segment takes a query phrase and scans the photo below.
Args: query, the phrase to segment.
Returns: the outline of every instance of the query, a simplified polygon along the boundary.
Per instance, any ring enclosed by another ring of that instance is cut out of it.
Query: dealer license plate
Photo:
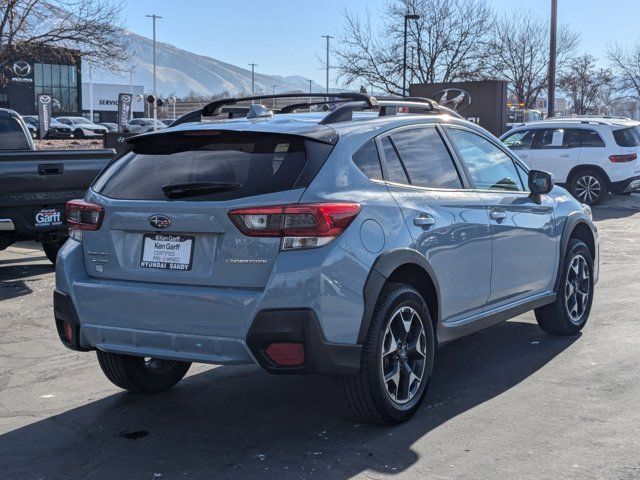
[[[140,267],[145,268],[157,269],[178,270],[186,271],[191,270],[195,237],[191,236],[160,234],[145,234],[143,238],[142,254],[141,258]]]
[[[61,209],[51,208],[48,208],[39,210],[34,213],[34,227],[56,227],[64,225],[64,220]]]

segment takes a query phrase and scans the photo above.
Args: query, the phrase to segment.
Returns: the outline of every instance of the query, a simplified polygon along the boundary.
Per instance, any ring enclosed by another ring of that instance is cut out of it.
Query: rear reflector
[[[64,335],[67,342],[70,344],[72,343],[73,335],[72,329],[70,324],[67,322],[63,321],[62,323]]]
[[[305,360],[304,353],[304,346],[300,343],[272,343],[266,348],[265,352],[270,359],[276,364],[280,366],[298,366],[303,365]]]
[[[310,248],[326,245],[343,232],[358,214],[360,210],[360,205],[353,203],[321,203],[317,204],[304,204],[279,206],[259,207],[233,210],[229,212],[230,219],[243,234],[254,237],[278,237],[283,239],[280,247],[284,250]]]
[[[616,163],[620,163],[629,162],[637,159],[637,154],[635,153],[630,153],[632,154],[614,155],[609,156],[609,160],[612,162]]]
[[[70,230],[79,230],[94,231],[100,228],[104,215],[104,210],[102,206],[87,202],[81,199],[68,201],[66,205],[67,215],[67,223]]]

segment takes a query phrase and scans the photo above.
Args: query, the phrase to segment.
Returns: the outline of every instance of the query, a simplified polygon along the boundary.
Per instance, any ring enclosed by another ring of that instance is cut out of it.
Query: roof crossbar
[[[303,93],[291,93],[267,95],[243,97],[235,97],[216,100],[206,105],[201,109],[185,114],[173,122],[171,126],[174,126],[189,122],[198,121],[203,117],[214,116],[220,113],[220,109],[224,106],[229,105],[233,105],[240,102],[285,98],[297,98],[322,97],[332,99],[338,99],[355,101],[359,101],[365,104],[370,108],[375,107],[375,98],[363,93]]]

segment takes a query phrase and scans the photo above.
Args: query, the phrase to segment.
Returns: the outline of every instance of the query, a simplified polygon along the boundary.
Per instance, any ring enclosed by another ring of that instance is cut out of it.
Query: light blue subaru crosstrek
[[[341,375],[349,405],[357,416],[372,423],[393,424],[406,420],[419,408],[428,387],[438,346],[533,309],[540,327],[550,334],[572,335],[583,329],[589,315],[598,274],[598,236],[589,208],[579,203],[546,172],[529,170],[514,154],[483,129],[426,99],[377,99],[361,94],[341,94],[327,101],[334,109],[329,113],[295,111],[314,109],[311,101],[290,105],[274,113],[257,104],[249,106],[247,118],[206,121],[236,99],[217,101],[182,118],[165,131],[130,138],[128,151],[111,162],[94,182],[84,199],[68,202],[70,237],[58,255],[54,300],[55,320],[62,343],[75,350],[95,350],[104,374],[117,386],[136,392],[157,392],[170,388],[183,378],[192,362],[219,364],[260,364],[268,373]]]

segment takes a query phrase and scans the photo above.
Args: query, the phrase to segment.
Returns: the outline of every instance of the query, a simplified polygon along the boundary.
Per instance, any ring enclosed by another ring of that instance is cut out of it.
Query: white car
[[[518,125],[501,136],[500,139],[533,169],[547,171],[554,174],[556,183],[564,184],[577,199],[586,204],[594,205],[600,202],[609,192],[618,193],[629,193],[640,189],[640,165],[637,160],[640,153],[640,122],[622,118],[571,117],[566,119],[556,118]]]
[[[83,117],[77,116],[69,116],[67,117],[57,117],[56,120],[72,127],[73,129],[73,134],[75,138],[100,138],[109,131],[106,127],[96,124]]]

